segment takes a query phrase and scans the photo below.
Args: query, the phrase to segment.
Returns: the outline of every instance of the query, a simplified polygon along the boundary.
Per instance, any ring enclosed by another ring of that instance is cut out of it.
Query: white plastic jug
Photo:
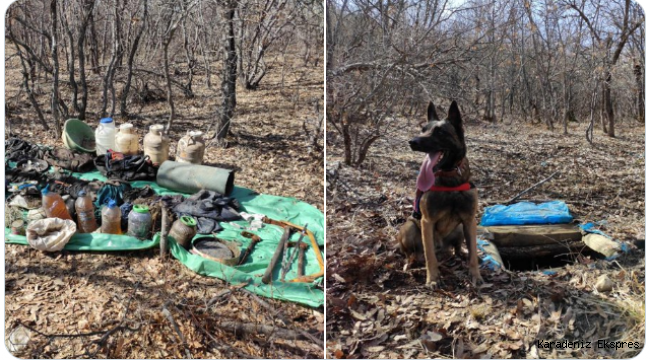
[[[138,152],[138,135],[133,133],[133,124],[123,124],[119,126],[119,131],[115,137],[115,140],[117,151],[122,153],[126,155],[136,155]]]
[[[115,124],[112,118],[101,118],[100,123],[95,132],[96,144],[96,151],[97,155],[104,155],[110,149],[115,149],[115,137],[116,129]]]

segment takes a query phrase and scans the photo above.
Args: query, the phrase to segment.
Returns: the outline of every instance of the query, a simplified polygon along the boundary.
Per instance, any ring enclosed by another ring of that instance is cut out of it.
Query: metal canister
[[[12,222],[11,227],[11,233],[15,235],[25,235],[25,222],[22,220],[16,220]]]
[[[196,229],[197,221],[193,218],[189,216],[183,216],[174,222],[170,230],[169,235],[171,237],[180,245],[187,249],[191,248],[191,243],[192,239],[196,234]]]

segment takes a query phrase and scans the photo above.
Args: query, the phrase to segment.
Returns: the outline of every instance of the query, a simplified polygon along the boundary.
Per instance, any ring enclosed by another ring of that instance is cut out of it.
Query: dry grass
[[[307,330],[322,338],[323,324],[322,310],[316,311],[293,304],[265,299],[271,306],[289,321],[284,323],[272,312],[262,307],[251,295],[217,279],[198,276],[173,259],[161,262],[155,250],[136,253],[72,253],[46,254],[19,245],[5,245],[5,330],[8,335],[20,322],[46,334],[79,334],[99,332],[91,336],[49,337],[33,333],[28,347],[15,354],[20,357],[37,358],[89,357],[114,358],[184,358],[188,353],[195,358],[307,358],[323,357],[323,349],[308,341],[283,339],[259,334],[236,335],[220,327],[219,322],[227,321],[273,325],[283,328]],[[298,56],[289,56],[285,70],[279,61],[271,61],[272,69],[257,91],[238,91],[238,107],[226,148],[209,147],[206,151],[206,163],[237,169],[235,184],[263,193],[294,197],[323,209],[323,154],[307,155],[305,148],[306,139],[302,126],[305,119],[315,116],[313,101],[323,102],[323,66],[304,65]],[[195,77],[195,99],[186,99],[176,92],[177,118],[171,132],[173,154],[176,141],[189,129],[207,129],[220,106],[219,79],[219,64],[213,64],[213,90],[206,87],[204,74],[200,73]],[[24,94],[19,91],[20,74],[17,57],[7,60],[6,97],[10,112],[7,118],[12,132],[32,142],[61,145],[54,135],[41,130]],[[143,135],[150,124],[167,122],[167,103],[153,103],[143,107],[136,119],[131,120]],[[100,78],[94,74],[90,79],[91,95],[89,122],[93,124],[98,121]],[[46,104],[50,84],[38,83],[39,103]],[[184,344],[163,312],[164,307],[170,311],[185,340]],[[119,326],[118,330],[105,337],[106,332]],[[64,99],[70,97],[64,89]]]
[[[618,137],[612,140],[595,130],[595,145],[589,145],[584,138],[585,124],[574,124],[567,136],[528,125],[487,124],[466,119],[466,135],[473,180],[479,189],[479,219],[485,206],[503,202],[557,170],[558,176],[525,196],[529,199],[559,199],[567,202],[573,215],[581,222],[606,220],[605,232],[630,244],[633,250],[613,263],[581,255],[578,261],[555,269],[557,274],[550,276],[538,271],[509,271],[499,274],[481,271],[486,284],[477,288],[470,286],[467,266],[454,258],[441,265],[443,285],[440,290],[432,291],[424,287],[425,273],[423,268],[402,272],[405,259],[396,249],[395,236],[398,228],[411,211],[415,178],[423,156],[408,149],[407,140],[418,132],[417,120],[404,120],[400,127],[373,146],[368,159],[359,170],[339,165],[343,152],[335,133],[328,133],[328,171],[338,171],[338,181],[328,184],[327,351],[329,358],[468,358],[487,357],[510,358],[587,358],[632,357],[639,353],[645,338],[645,271],[644,248],[637,249],[632,243],[644,244],[645,209],[643,196],[645,189],[644,127],[627,122],[618,125]],[[536,341],[593,341],[591,349],[546,349],[535,346]],[[605,273],[617,284],[611,293],[599,294],[594,288],[597,277]],[[597,347],[597,340],[638,342],[639,348],[607,349]],[[433,343],[427,334],[432,331],[443,335]]]

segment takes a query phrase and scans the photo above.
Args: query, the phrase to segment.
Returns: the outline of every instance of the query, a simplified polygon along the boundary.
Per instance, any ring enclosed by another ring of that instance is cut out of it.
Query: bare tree
[[[51,105],[51,109],[54,120],[56,136],[60,137],[62,133],[59,104],[59,69],[58,40],[59,42],[58,33],[58,23],[57,0],[51,0],[50,5],[50,13],[52,21],[51,40],[51,47],[53,63]]]
[[[221,84],[221,90],[223,98],[223,105],[220,113],[216,119],[216,141],[221,144],[228,134],[231,122],[237,102],[236,97],[237,67],[237,55],[235,39],[235,14],[238,4],[236,0],[225,0],[222,5],[222,9],[221,13],[223,22],[224,30],[222,33],[222,48],[224,53],[222,83]]]
[[[569,7],[577,12],[579,16],[583,19],[596,41],[605,47],[607,54],[604,61],[603,92],[603,101],[608,122],[608,136],[615,137],[615,121],[612,97],[612,67],[616,65],[631,34],[635,32],[643,24],[644,17],[633,19],[631,9],[631,0],[617,1],[608,1],[607,5],[601,4],[599,1],[594,4],[595,9],[593,17],[588,16],[586,8],[588,5],[586,0],[578,1],[574,0],[564,3]],[[615,18],[611,19],[619,32],[615,35],[608,33],[604,39],[602,35],[603,30],[598,28],[598,19],[602,10],[606,17],[608,13]],[[614,7],[614,10],[623,10],[621,11],[610,11],[609,6]],[[618,17],[622,17],[622,24],[619,22]],[[613,53],[609,53],[613,46]]]
[[[136,21],[141,24],[140,25],[131,45],[127,62],[127,71],[125,85],[124,85],[120,99],[120,114],[124,117],[128,117],[127,101],[131,87],[133,75],[133,66],[136,53],[137,53],[142,36],[146,27],[146,22],[148,19],[148,0],[143,0],[143,16]]]

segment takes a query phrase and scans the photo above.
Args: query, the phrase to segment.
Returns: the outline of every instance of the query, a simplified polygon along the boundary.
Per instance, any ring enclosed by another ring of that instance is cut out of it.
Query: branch
[[[222,321],[218,326],[223,330],[237,334],[242,334],[246,335],[253,334],[262,334],[266,336],[274,335],[280,338],[290,340],[305,340],[308,338],[298,332],[291,330],[263,324],[245,323],[234,321]]]
[[[532,190],[548,181],[560,172],[559,169],[552,174],[550,176],[535,184],[523,191],[518,194],[507,202],[506,204],[511,204],[525,194]]]

